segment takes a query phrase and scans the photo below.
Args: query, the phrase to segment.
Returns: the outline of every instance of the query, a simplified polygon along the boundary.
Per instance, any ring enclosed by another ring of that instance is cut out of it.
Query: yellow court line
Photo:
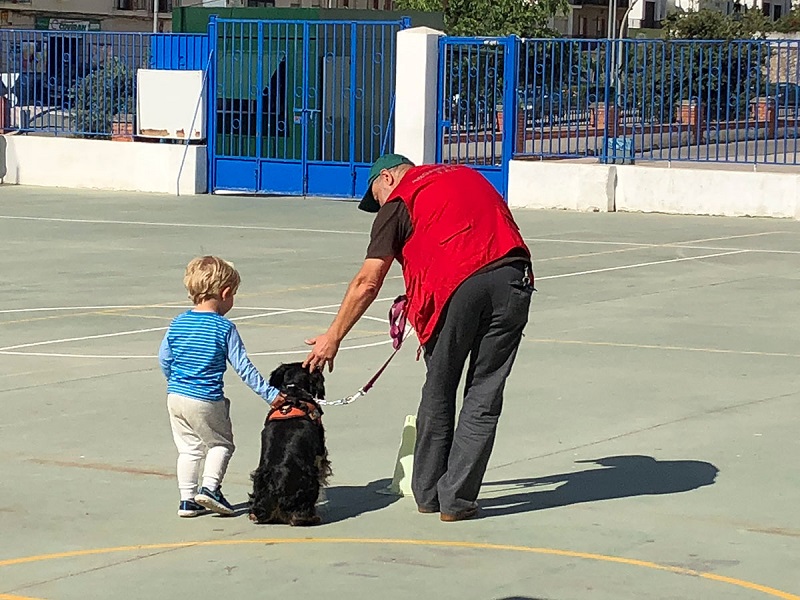
[[[646,247],[638,246],[633,246],[620,249],[611,250],[576,254],[560,256],[537,258],[533,258],[534,266],[540,263],[545,262],[579,258],[592,257],[603,255],[622,253],[634,251],[649,250],[655,248],[661,248],[661,246]]]
[[[665,345],[636,344],[632,343],[603,342],[575,340],[566,340],[547,338],[526,338],[526,341],[534,343],[543,343],[573,345],[579,345],[613,347],[625,348],[698,352],[754,356],[794,358],[800,358],[800,354],[756,351],[735,350],[700,347],[689,347]]]
[[[113,308],[98,310],[89,310],[77,312],[71,311],[65,311],[54,315],[42,317],[34,317],[4,321],[0,321],[0,326],[50,320],[63,319],[88,316],[113,316],[136,317],[139,315],[124,314],[128,311],[150,308],[156,308],[160,306],[174,305],[175,308],[179,308],[186,302],[168,302],[161,305],[152,305],[128,306],[117,308]],[[159,319],[164,320],[167,318],[163,316]]]
[[[748,581],[687,568],[670,566],[641,560],[607,555],[554,549],[501,544],[470,542],[422,540],[356,538],[302,538],[296,539],[215,540],[211,541],[169,543],[127,546],[82,550],[40,555],[0,561],[0,567],[51,560],[132,551],[142,551],[198,547],[246,545],[297,544],[371,544],[440,547],[508,551],[547,555],[607,562],[640,567],[720,582],[762,593],[785,600],[800,600],[800,596]],[[10,600],[19,600],[12,596]]]
[[[0,594],[0,600],[39,600],[39,599],[21,596],[8,594]]]

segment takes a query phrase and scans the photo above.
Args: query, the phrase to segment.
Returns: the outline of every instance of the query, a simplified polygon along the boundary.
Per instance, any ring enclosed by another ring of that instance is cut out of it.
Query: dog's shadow
[[[599,501],[646,495],[659,495],[685,492],[714,484],[718,471],[717,467],[708,462],[692,460],[658,460],[650,456],[624,455],[581,461],[577,463],[593,463],[604,467],[534,478],[484,482],[484,491],[491,497],[482,497],[480,503],[484,516],[491,517]],[[554,485],[559,485],[554,489],[543,489]]]
[[[365,513],[381,510],[401,499],[401,496],[383,494],[379,492],[387,489],[391,482],[390,478],[372,481],[365,486],[336,486],[325,488],[327,502],[317,507],[324,524],[338,522],[353,518]],[[250,511],[249,503],[244,502],[233,505],[234,513],[232,517],[248,516]]]
[[[391,480],[387,478],[370,482],[365,486],[333,486],[325,489],[327,502],[319,508],[324,524],[340,522],[367,513],[383,509],[400,500],[400,496],[383,494],[379,492],[389,487]]]

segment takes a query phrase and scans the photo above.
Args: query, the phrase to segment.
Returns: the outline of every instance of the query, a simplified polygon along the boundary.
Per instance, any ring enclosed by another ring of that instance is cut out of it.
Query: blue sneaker
[[[186,518],[195,517],[206,513],[207,511],[204,507],[191,500],[185,500],[180,502],[179,508],[177,513],[179,517]]]
[[[201,487],[198,494],[195,497],[195,502],[203,507],[208,509],[221,515],[228,516],[233,515],[235,512],[233,508],[223,495],[220,489],[212,491],[205,487]]]

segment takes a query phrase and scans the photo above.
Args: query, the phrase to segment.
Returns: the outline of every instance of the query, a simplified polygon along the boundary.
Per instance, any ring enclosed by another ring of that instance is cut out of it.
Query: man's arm
[[[394,258],[391,256],[382,258],[366,258],[360,270],[350,283],[336,316],[326,333],[305,341],[314,348],[302,364],[311,370],[324,369],[326,363],[332,372],[334,359],[338,351],[340,343],[377,297]]]

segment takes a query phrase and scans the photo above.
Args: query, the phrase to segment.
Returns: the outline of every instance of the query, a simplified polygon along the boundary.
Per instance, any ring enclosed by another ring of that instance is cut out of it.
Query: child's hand
[[[277,409],[286,403],[286,397],[283,393],[279,393],[270,405],[271,409]]]

